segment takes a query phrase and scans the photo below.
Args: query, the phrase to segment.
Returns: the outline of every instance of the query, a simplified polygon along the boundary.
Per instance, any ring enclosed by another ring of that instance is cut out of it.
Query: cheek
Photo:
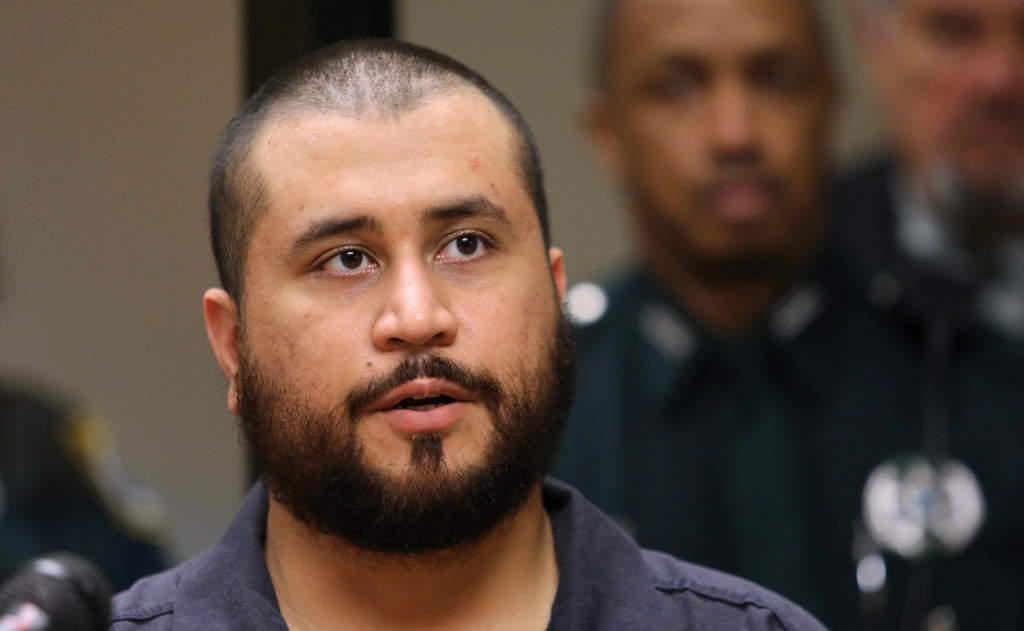
[[[366,350],[370,332],[360,315],[344,308],[326,309],[317,305],[297,303],[286,306],[289,300],[268,301],[273,306],[260,316],[254,327],[253,336],[261,360],[277,367],[277,374],[288,376],[294,386],[310,393],[323,393],[335,399],[342,394],[366,372]]]
[[[546,342],[545,336],[552,311],[553,296],[546,293],[552,281],[544,274],[522,274],[520,278],[534,278],[532,283],[518,281],[486,294],[466,294],[453,305],[453,311],[459,323],[458,341],[453,352],[461,359],[487,366],[496,371],[500,379],[508,378],[508,372],[516,372],[525,355],[533,355],[533,350]]]
[[[758,109],[759,119],[757,125],[757,131],[764,140],[764,148],[769,158],[776,162],[783,163],[804,160],[813,155],[819,157],[823,155],[822,145],[827,121],[827,98],[809,95],[801,98],[791,98],[766,96],[762,98]]]
[[[969,83],[953,81],[943,67],[930,57],[919,53],[909,52],[904,54],[903,63],[894,62],[892,70],[886,83],[887,105],[893,117],[892,123],[896,134],[903,139],[912,153],[929,154],[938,149],[958,110],[970,96]]]
[[[637,121],[625,132],[626,168],[632,185],[646,197],[656,201],[659,208],[679,207],[682,198],[708,178],[710,161],[707,155],[705,138],[699,127],[690,125],[686,115],[681,113],[663,112]]]
[[[706,138],[706,126],[702,116],[690,108],[667,107],[651,108],[646,116],[636,122],[634,135],[634,152],[641,158],[654,165],[668,165],[676,172],[693,173],[698,169],[704,157]]]

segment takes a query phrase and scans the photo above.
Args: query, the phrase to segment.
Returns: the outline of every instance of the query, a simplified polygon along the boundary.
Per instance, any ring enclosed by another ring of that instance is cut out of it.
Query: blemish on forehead
[[[479,169],[479,157],[473,156],[470,161],[470,166],[471,170],[475,171]]]

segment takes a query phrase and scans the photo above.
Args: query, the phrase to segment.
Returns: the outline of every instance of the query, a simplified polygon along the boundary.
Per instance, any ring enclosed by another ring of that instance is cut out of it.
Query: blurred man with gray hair
[[[866,222],[887,221],[897,249],[941,275],[976,285],[973,308],[978,320],[1016,341],[1024,340],[1024,0],[857,0],[855,7],[863,53],[881,103],[889,119],[894,149],[893,159],[873,166],[854,177],[843,191],[857,207],[850,219],[855,236],[871,228]]]
[[[904,385],[922,391],[922,445],[931,463],[962,463],[976,474],[977,493],[964,493],[955,485],[939,486],[941,493],[906,494],[887,506],[878,487],[867,486],[865,499],[875,498],[876,526],[890,553],[912,561],[904,579],[889,576],[888,583],[905,580],[909,594],[902,623],[912,624],[911,611],[942,603],[929,617],[929,628],[959,628],[1020,629],[1024,623],[1024,533],[1021,526],[1021,401],[1024,379],[1024,0],[853,0],[863,58],[890,127],[892,154],[857,171],[840,184],[836,219],[839,242],[878,311],[892,329],[904,332],[896,341],[919,347],[924,357],[924,375]],[[937,550],[925,545],[901,549],[893,533],[910,523],[932,531],[936,525],[975,521],[986,509],[988,517],[973,543]],[[946,503],[945,517],[914,519],[933,500]],[[886,510],[894,519],[879,518]]]

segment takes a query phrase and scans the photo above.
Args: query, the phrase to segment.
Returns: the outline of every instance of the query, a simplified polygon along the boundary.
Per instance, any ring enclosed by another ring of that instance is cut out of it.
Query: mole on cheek
[[[372,361],[368,361],[366,364],[367,367],[372,367]]]

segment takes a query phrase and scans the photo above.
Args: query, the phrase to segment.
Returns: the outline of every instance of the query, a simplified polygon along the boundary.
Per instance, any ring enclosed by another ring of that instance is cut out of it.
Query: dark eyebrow
[[[685,52],[674,52],[658,60],[658,65],[663,68],[672,70],[695,71],[700,71],[706,69],[708,65],[707,61],[698,54]]]
[[[447,221],[460,218],[473,217],[480,217],[492,220],[510,227],[512,223],[504,209],[499,205],[482,195],[457,200],[430,208],[422,214],[421,219],[422,224],[429,224]]]
[[[292,251],[297,252],[312,244],[324,239],[347,233],[359,231],[368,231],[378,233],[383,232],[380,222],[375,218],[365,215],[345,219],[329,218],[318,221],[306,229],[293,243]]]

